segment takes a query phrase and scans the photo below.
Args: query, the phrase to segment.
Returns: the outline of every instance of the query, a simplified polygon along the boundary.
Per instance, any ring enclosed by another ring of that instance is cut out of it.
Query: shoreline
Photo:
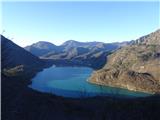
[[[129,91],[143,93],[152,95],[156,94],[156,93],[144,91],[135,90],[131,89],[128,89],[123,87],[111,85],[108,85],[101,83],[93,81],[92,81],[89,79],[85,80],[89,83],[101,86],[106,87],[110,87],[124,89]]]

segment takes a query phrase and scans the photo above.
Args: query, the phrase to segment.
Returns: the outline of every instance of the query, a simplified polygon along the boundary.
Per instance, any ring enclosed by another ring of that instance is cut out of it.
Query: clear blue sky
[[[33,43],[39,41],[48,41],[58,45],[62,43],[67,40],[73,39],[79,41],[100,41],[108,43],[112,42],[116,42],[132,40],[149,33],[154,31],[159,28],[159,7],[160,7],[158,2],[3,2],[2,7],[2,29],[6,29],[4,35],[10,38],[14,37],[13,41],[21,46],[25,46]]]

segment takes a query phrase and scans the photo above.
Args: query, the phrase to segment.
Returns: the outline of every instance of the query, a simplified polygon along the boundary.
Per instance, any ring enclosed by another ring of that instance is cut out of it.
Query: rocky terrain
[[[74,65],[87,66],[91,67],[95,69],[99,69],[104,66],[104,65],[106,61],[106,56],[108,55],[115,50],[121,47],[132,43],[132,41],[128,42],[114,43],[93,42],[79,42],[74,40],[70,40],[65,42],[61,45],[59,46],[57,46],[51,43],[45,42],[44,41],[38,42],[29,46],[25,47],[26,50],[39,57],[42,59],[47,59],[52,60],[54,64],[59,65],[63,65],[61,66],[68,65]]]
[[[131,45],[129,45],[118,50],[114,53],[109,56],[107,61],[108,61],[106,65],[102,69],[97,71],[91,76],[90,81],[91,82],[98,84],[116,87],[119,87],[135,91],[139,91],[151,93],[160,93],[160,30],[158,30],[148,35],[142,37],[138,39]]]

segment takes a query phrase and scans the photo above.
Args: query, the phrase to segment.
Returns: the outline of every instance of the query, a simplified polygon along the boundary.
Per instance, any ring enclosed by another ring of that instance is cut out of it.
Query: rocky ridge
[[[98,84],[109,86],[118,87],[127,89],[135,91],[138,91],[152,93],[160,93],[160,30],[158,30],[146,36],[142,37],[138,39],[131,45],[122,48],[118,50],[109,56],[107,64],[101,69],[93,73],[89,81],[93,83]]]

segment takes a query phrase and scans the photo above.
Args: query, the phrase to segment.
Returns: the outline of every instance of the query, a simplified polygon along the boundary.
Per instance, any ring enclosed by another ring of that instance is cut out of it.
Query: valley
[[[1,8],[0,36],[1,48],[1,65],[1,120],[160,120],[160,16],[160,0],[141,1],[113,0],[104,0],[100,1],[96,0],[41,0],[1,0],[0,4]]]
[[[32,120],[36,119],[41,120],[52,120],[52,117],[57,120],[62,119],[90,119],[94,120],[101,119],[113,119],[134,120],[140,118],[147,119],[145,120],[156,119],[159,115],[160,110],[159,85],[159,44],[157,44],[157,39],[159,42],[159,30],[145,37],[145,39],[141,38],[121,46],[119,45],[111,49],[103,48],[94,48],[95,44],[90,48],[85,49],[82,45],[73,47],[72,49],[64,51],[59,50],[54,53],[46,51],[40,54],[35,56],[35,53],[29,52],[14,43],[3,36],[1,36],[2,52],[2,74],[1,72],[2,80],[2,118],[5,120],[12,120],[16,119],[27,120]],[[70,66],[75,67],[81,66],[86,67],[90,67],[95,70],[89,79],[89,82],[106,86],[110,86],[118,88],[123,88],[134,91],[139,91],[148,93],[152,93],[152,95],[147,97],[125,98],[121,98],[114,96],[99,96],[75,99],[76,98],[67,98],[62,96],[40,92],[39,92],[28,87],[32,82],[31,80],[40,72],[45,68],[48,68],[55,64],[58,67]],[[94,61],[89,65],[90,59]],[[71,55],[68,52],[74,50]],[[40,48],[45,45],[38,45]],[[78,62],[75,61],[78,57]],[[99,64],[99,61],[104,61]]]

